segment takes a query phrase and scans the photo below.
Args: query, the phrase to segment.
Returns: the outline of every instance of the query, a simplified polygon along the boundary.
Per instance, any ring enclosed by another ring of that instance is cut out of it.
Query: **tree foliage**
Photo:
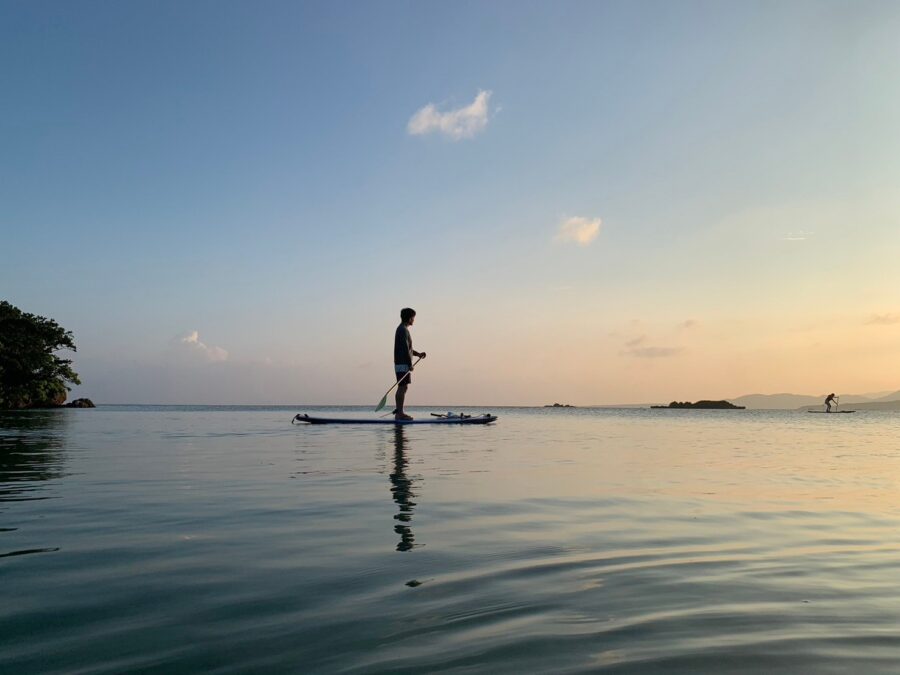
[[[76,351],[72,333],[59,326],[56,321],[22,311],[6,301],[0,301],[0,408],[22,408],[61,405],[65,400],[70,384],[81,384],[78,376],[71,368],[72,360],[59,357],[54,352],[64,349]]]

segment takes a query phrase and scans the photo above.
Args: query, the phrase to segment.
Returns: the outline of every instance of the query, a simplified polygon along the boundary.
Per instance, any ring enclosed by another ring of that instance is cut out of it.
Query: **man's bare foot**
[[[395,419],[398,420],[412,420],[415,419],[411,416],[404,413],[396,413],[395,415]]]

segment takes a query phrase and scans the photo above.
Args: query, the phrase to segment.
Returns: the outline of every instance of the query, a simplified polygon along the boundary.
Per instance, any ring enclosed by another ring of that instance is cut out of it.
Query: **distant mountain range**
[[[820,408],[823,404],[827,393],[816,396],[785,393],[779,394],[750,394],[727,400],[737,405],[745,406],[749,409],[783,409]],[[854,409],[883,410],[900,410],[900,390],[888,393],[879,392],[872,394],[839,394],[841,408],[852,403]]]

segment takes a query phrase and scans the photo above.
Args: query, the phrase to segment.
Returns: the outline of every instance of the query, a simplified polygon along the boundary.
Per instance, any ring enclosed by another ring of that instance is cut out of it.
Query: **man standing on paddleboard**
[[[413,366],[413,357],[425,358],[426,353],[413,350],[409,328],[413,325],[416,313],[412,308],[403,308],[401,312],[401,322],[395,331],[394,354],[395,371],[398,384],[396,395],[396,407],[394,411],[395,418],[399,420],[412,420],[411,416],[404,413],[404,405],[407,388],[411,381]]]

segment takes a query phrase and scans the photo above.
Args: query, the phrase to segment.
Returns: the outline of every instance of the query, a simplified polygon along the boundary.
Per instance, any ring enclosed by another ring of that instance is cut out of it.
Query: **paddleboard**
[[[855,413],[855,410],[846,410],[834,411],[830,413],[825,411],[817,410],[809,410],[808,413],[821,414],[846,414]]]
[[[499,417],[489,414],[477,416],[459,415],[443,415],[430,418],[406,420],[396,420],[392,418],[375,419],[357,418],[342,418],[312,417],[307,414],[297,414],[292,420],[292,424],[300,423],[317,424],[379,424],[384,425],[445,424],[488,424],[496,421]]]

